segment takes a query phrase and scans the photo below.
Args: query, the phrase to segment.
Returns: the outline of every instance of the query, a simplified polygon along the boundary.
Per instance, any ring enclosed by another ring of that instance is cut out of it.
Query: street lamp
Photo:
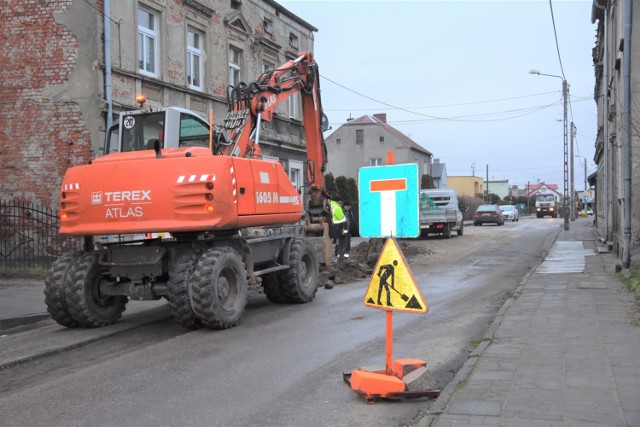
[[[531,74],[558,78],[562,80],[563,106],[563,117],[564,139],[564,201],[563,206],[564,230],[569,230],[569,204],[568,187],[569,161],[573,166],[573,159],[569,160],[568,149],[568,124],[567,117],[568,109],[567,111],[568,95],[568,84],[565,78],[561,76],[541,73],[540,71],[533,69],[528,72]]]

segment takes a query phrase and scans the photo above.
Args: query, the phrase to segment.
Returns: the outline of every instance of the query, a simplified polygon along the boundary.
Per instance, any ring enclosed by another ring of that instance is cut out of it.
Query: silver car
[[[515,206],[511,205],[503,205],[505,206],[500,206],[499,208],[502,213],[505,220],[506,221],[513,221],[511,222],[519,221],[519,212]]]

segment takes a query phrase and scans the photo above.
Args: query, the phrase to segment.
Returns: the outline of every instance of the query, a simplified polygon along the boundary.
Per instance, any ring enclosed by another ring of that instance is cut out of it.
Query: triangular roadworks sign
[[[403,254],[394,238],[388,238],[384,246],[374,270],[373,275],[364,299],[364,305],[385,310],[426,313],[428,308],[411,272]]]

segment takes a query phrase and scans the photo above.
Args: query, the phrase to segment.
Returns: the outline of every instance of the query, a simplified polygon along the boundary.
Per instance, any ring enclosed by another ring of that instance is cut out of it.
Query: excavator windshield
[[[121,125],[122,137],[122,144],[121,148],[122,152],[145,150],[154,148],[154,141],[159,141],[162,147],[164,138],[164,132],[165,112],[155,112],[143,114],[123,116]]]

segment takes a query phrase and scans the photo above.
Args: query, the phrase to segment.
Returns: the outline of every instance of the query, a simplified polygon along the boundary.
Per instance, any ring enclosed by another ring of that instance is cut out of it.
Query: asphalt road
[[[121,323],[97,330],[73,331],[49,324],[17,334],[11,342],[17,351],[38,347],[43,342],[84,336],[64,351],[44,355],[0,370],[0,424],[8,426],[40,425],[55,426],[101,425],[278,426],[386,426],[415,424],[430,404],[429,399],[367,403],[343,382],[342,374],[362,366],[385,365],[385,311],[363,306],[363,298],[371,280],[366,280],[319,291],[315,302],[302,305],[273,305],[263,295],[253,295],[240,326],[224,331],[187,331],[170,319],[165,304],[125,316]],[[428,314],[394,313],[393,358],[412,357],[426,360],[439,388],[443,388],[467,358],[472,340],[482,335],[505,300],[531,268],[538,264],[562,225],[562,220],[523,218],[518,222],[500,226],[465,227],[465,234],[447,239],[433,237],[408,243],[428,248],[432,253],[408,259],[413,276],[429,306]]]

